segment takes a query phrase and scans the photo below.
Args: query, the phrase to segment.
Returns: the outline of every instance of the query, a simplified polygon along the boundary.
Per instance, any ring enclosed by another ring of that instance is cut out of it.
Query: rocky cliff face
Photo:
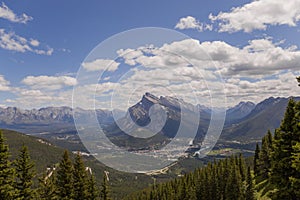
[[[228,109],[226,113],[226,123],[232,123],[237,121],[245,117],[250,114],[255,107],[256,106],[253,102],[249,102],[249,101],[247,102],[241,102],[237,105],[233,107]]]
[[[191,104],[187,103],[182,100],[172,97],[164,97],[162,96],[159,98],[149,93],[145,93],[140,101],[136,104],[128,109],[128,112],[132,120],[138,124],[140,126],[145,126],[150,123],[151,120],[150,115],[151,111],[153,114],[163,111],[168,114],[168,119],[171,119],[180,122],[180,114],[181,110],[184,110],[184,112],[199,112],[197,107]],[[158,106],[153,106],[156,105]]]
[[[133,150],[145,150],[144,147],[151,148],[159,148],[167,144],[171,138],[175,137],[178,132],[180,127],[183,132],[184,137],[195,137],[196,133],[198,138],[203,138],[204,135],[209,124],[207,123],[197,130],[200,119],[196,116],[199,116],[199,111],[198,107],[183,101],[174,97],[157,97],[149,93],[145,93],[142,97],[140,101],[128,109],[126,116],[120,120],[106,131],[108,136],[112,142],[119,146]],[[138,137],[142,134],[149,131],[156,134],[147,138]],[[119,127],[120,123],[122,128]]]

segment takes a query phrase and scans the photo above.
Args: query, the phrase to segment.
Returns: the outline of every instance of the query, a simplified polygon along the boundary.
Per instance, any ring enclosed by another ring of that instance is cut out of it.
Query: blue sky
[[[224,79],[230,107],[240,101],[250,101],[258,102],[270,96],[287,96],[296,95],[300,92],[293,77],[299,74],[300,68],[300,42],[299,38],[300,0],[291,0],[281,3],[268,0],[249,1],[241,0],[227,0],[155,1],[104,1],[92,0],[85,2],[76,0],[66,1],[47,0],[43,1],[23,0],[0,1],[0,106],[16,106],[24,108],[67,105],[71,107],[72,92],[73,86],[77,85],[75,78],[79,67],[91,50],[101,42],[118,33],[135,28],[150,27],[159,27],[171,29],[184,33],[197,41],[202,48],[206,48],[209,53],[221,67],[219,71]],[[100,102],[98,107],[104,107],[108,102]],[[190,79],[188,81],[197,85],[196,80]],[[198,95],[206,96],[204,91]],[[185,52],[187,56],[192,52]],[[195,86],[196,90],[202,89]],[[173,49],[170,43],[169,49]]]

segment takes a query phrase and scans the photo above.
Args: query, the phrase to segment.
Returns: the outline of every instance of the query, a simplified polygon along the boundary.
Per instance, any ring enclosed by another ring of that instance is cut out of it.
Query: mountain
[[[201,115],[200,124],[198,127],[199,121],[199,109],[193,105],[185,102],[181,99],[178,99],[174,97],[157,97],[149,93],[145,93],[139,102],[129,108],[125,116],[117,121],[105,130],[107,137],[114,143],[120,147],[126,148],[132,150],[148,150],[152,148],[158,149],[167,144],[174,138],[180,128],[183,137],[195,137],[194,133],[197,132],[197,138],[202,139],[206,132],[209,122],[209,113]],[[149,135],[152,133],[158,133],[149,137],[141,138],[142,135]],[[183,111],[183,115],[181,115],[181,111]],[[146,145],[147,149],[143,149]]]
[[[126,113],[117,112],[123,115],[115,122],[111,111],[97,109],[96,114],[101,125],[105,124],[105,131],[108,137],[114,142],[119,144],[121,141],[130,140],[135,149],[143,148],[146,144],[155,148],[159,148],[167,143],[173,138],[181,127],[186,137],[193,137],[197,131],[197,138],[196,142],[200,142],[205,135],[210,122],[211,114],[211,109],[201,105],[193,105],[175,97],[165,96],[157,97],[149,93],[145,93],[139,102],[129,108]],[[12,107],[0,108],[0,127],[30,134],[38,134],[56,144],[64,147],[72,144],[74,149],[78,149],[80,140],[76,135],[77,132],[74,124],[73,115],[74,109],[67,107],[50,107],[38,109],[26,110]],[[220,139],[226,140],[258,140],[269,130],[278,127],[284,114],[289,98],[277,98],[271,97],[261,102],[256,105],[251,102],[241,102],[237,105],[227,110],[225,126]],[[80,114],[86,119],[95,114],[93,110],[86,110],[78,108],[75,112]],[[69,140],[67,145],[63,140],[67,138]],[[151,135],[152,132],[159,133],[155,135]],[[182,117],[181,111],[185,111]],[[129,132],[134,133],[129,136]],[[294,100],[300,100],[298,97]],[[200,112],[200,120],[198,116]],[[143,136],[146,138],[139,138]],[[152,137],[146,137],[147,135]]]
[[[256,105],[250,113],[243,118],[238,123],[234,123],[225,127],[222,133],[221,138],[227,140],[247,141],[252,140],[252,141],[259,140],[266,134],[269,129],[272,131],[276,128],[280,126],[281,121],[283,118],[288,102],[290,98],[282,98],[278,97],[278,98],[271,97]],[[299,101],[300,97],[294,97],[294,100]]]
[[[226,124],[230,124],[236,122],[245,117],[249,114],[250,114],[253,109],[254,109],[256,105],[252,102],[248,102],[250,101],[246,102],[241,102],[237,105],[233,107],[228,109],[226,113]]]
[[[50,107],[38,109],[26,110],[21,109],[14,107],[9,107],[7,108],[0,108],[0,127],[15,130],[22,132],[31,134],[35,133],[46,132],[59,132],[76,131],[74,123],[73,114],[74,110],[69,107]],[[99,122],[104,124],[106,123],[110,123],[113,121],[112,112],[98,109],[96,112]],[[80,109],[76,109],[76,112],[86,115],[93,115],[95,111]]]

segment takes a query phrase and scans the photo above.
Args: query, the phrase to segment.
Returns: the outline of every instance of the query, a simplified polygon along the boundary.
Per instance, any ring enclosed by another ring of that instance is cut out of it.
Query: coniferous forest
[[[274,132],[268,131],[262,139],[261,143],[256,145],[254,157],[245,159],[241,154],[232,156],[225,159],[217,160],[184,176],[165,183],[153,184],[152,187],[137,192],[128,196],[126,199],[139,200],[244,200],[264,199],[285,200],[300,200],[300,102],[295,102],[292,98],[288,104],[285,115],[280,126]],[[28,149],[24,144],[20,149],[18,157],[14,160],[10,160],[10,155],[9,148],[1,131],[0,132],[0,200],[27,200],[31,199],[62,200],[89,200],[100,199],[105,200],[110,199],[110,191],[107,177],[103,176],[101,188],[96,184],[95,177],[90,169],[86,167],[80,154],[76,154],[74,161],[70,158],[68,151],[65,151],[58,166],[50,170],[45,171],[43,176],[37,177],[35,171],[35,165],[31,160]],[[34,184],[36,179],[38,179],[38,184]]]
[[[43,176],[37,178],[35,171],[35,164],[31,161],[27,146],[23,145],[20,150],[18,158],[12,161],[10,159],[10,154],[8,145],[5,144],[5,140],[1,131],[0,132],[0,200],[28,200],[32,199],[59,200],[85,200],[110,199],[109,194],[109,187],[105,176],[104,175],[102,186],[98,187],[94,176],[90,168],[85,166],[81,156],[79,153],[75,155],[74,163],[71,159],[68,151],[65,151],[58,166],[51,169],[46,170]],[[36,186],[33,182],[38,178],[38,183]]]

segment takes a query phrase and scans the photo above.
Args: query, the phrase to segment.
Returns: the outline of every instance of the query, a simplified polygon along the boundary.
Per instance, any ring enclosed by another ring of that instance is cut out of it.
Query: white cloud
[[[47,47],[47,50],[36,49],[35,46],[36,48],[39,44],[38,40],[32,39],[29,41],[25,38],[18,35],[13,32],[7,32],[3,29],[0,29],[0,46],[1,48],[13,51],[25,53],[23,52],[33,52],[37,54],[44,55],[52,55],[54,49]]]
[[[66,76],[28,76],[22,80],[22,83],[34,89],[41,89],[52,90],[56,90],[60,89],[64,87],[68,87],[76,85],[77,82],[75,78]]]
[[[158,95],[164,95],[164,88],[175,93],[177,96],[181,96],[188,101],[192,102],[194,98],[190,95],[192,90],[200,97],[202,102],[208,102],[212,91],[216,94],[220,91],[225,91],[228,95],[229,105],[232,106],[240,101],[250,100],[258,102],[271,96],[283,96],[298,95],[297,86],[295,78],[300,68],[300,52],[297,47],[293,46],[286,48],[281,47],[283,41],[276,43],[272,42],[271,38],[261,39],[250,40],[248,44],[243,47],[235,47],[223,41],[201,42],[191,39],[165,44],[158,48],[153,48],[151,52],[143,53],[144,49],[141,47],[137,48],[135,54],[133,49],[128,50],[133,56],[124,56],[125,62],[129,64],[132,63],[141,65],[145,68],[133,68],[133,74],[120,82],[121,88],[119,92],[125,98],[129,99],[135,91],[135,88],[139,88],[142,92],[151,91]],[[225,90],[222,85],[222,82],[216,74],[221,73],[224,79]],[[124,107],[128,106],[126,101],[120,102]],[[122,52],[127,52],[127,50],[122,50]],[[284,80],[283,81],[283,77],[288,77]],[[189,66],[190,62],[193,67]]]
[[[0,91],[9,91],[10,89],[10,85],[9,87],[10,83],[10,82],[5,79],[3,75],[0,75]]]
[[[133,66],[137,64],[135,61],[136,58],[142,55],[143,55],[143,53],[141,49],[121,49],[117,51],[117,55],[118,53],[119,57],[123,57],[125,59],[125,63],[129,65]]]
[[[72,86],[76,85],[77,89],[76,105],[85,108],[93,108],[94,102],[97,108],[111,109],[111,94],[120,96],[125,101],[120,101],[115,104],[116,108],[125,109],[139,101],[143,93],[151,92],[158,96],[176,96],[194,104],[199,103],[209,106],[212,93],[216,101],[222,105],[223,97],[217,95],[226,92],[229,106],[233,106],[241,101],[249,101],[259,102],[271,96],[296,96],[300,94],[300,89],[297,85],[295,77],[300,75],[300,52],[297,47],[283,48],[281,42],[275,43],[270,38],[251,40],[246,46],[236,47],[223,41],[201,42],[191,39],[165,44],[160,47],[150,48],[140,47],[136,49],[127,49],[118,51],[120,57],[124,56],[124,62],[143,67],[130,67],[132,73],[120,72],[125,74],[116,82],[109,82],[105,81],[93,84],[89,81],[77,84],[75,79],[66,75],[56,76],[28,76],[22,82],[26,86],[19,88],[9,88],[18,97],[13,101],[0,103],[12,105],[21,105],[25,107],[39,107],[50,104],[56,106],[71,105],[72,95]],[[0,79],[4,86],[10,84],[4,78]],[[218,77],[218,73],[221,73],[224,79],[224,85]],[[111,71],[116,70],[120,63],[115,66]],[[102,70],[98,66],[91,69]],[[198,103],[194,97],[194,95],[198,95]]]
[[[31,45],[36,47],[39,46],[40,42],[39,41],[35,39],[31,39],[30,42]]]
[[[273,43],[270,39],[257,39],[249,41],[248,45],[239,48],[231,45],[223,41],[202,42],[202,43],[196,40],[189,39],[169,44],[166,44],[161,48],[169,52],[183,56],[193,64],[200,66],[205,69],[209,69],[215,66],[219,66],[220,72],[225,76],[241,76],[252,77],[265,76],[275,74],[279,71],[284,70],[294,70],[296,71],[300,69],[300,51],[294,46],[286,48],[281,47],[280,44]]]
[[[97,59],[91,62],[82,63],[83,68],[87,70],[88,71],[115,71],[117,70],[120,63],[113,61],[115,60],[103,59]]]
[[[193,17],[192,16],[188,16],[180,19],[179,21],[175,26],[176,29],[184,30],[185,29],[195,29],[201,32],[205,30],[212,30],[212,25],[208,24],[205,24],[198,21]]]
[[[238,31],[251,32],[256,29],[261,30],[266,30],[268,25],[282,25],[295,26],[300,19],[300,0],[279,1],[269,0],[253,0],[252,2],[244,5],[240,7],[232,8],[230,12],[221,12],[214,17],[211,13],[209,17],[212,21],[219,21],[219,32],[234,32]]]
[[[24,13],[20,16],[19,16],[12,11],[11,9],[6,6],[4,2],[2,2],[2,6],[0,6],[0,18],[2,18],[8,20],[12,22],[22,23],[26,24],[29,21],[33,19],[32,17],[27,15]]]
[[[20,36],[13,32],[9,32],[4,29],[0,29],[0,48],[13,51],[25,53],[23,52],[32,52],[41,55],[52,55],[53,51],[53,49],[47,46],[45,49],[37,49],[38,46],[40,46],[40,42],[38,40],[34,39],[27,39],[21,36]],[[11,22],[24,23],[24,24],[33,19],[33,18],[25,14],[24,13],[20,16],[17,15],[2,2],[2,5],[0,5],[0,18],[6,19],[10,21]]]
[[[7,105],[20,107],[21,104],[21,108],[38,108],[50,106],[71,106],[71,101],[72,97],[71,94],[66,96],[63,92],[61,93],[60,93],[56,91],[49,91],[35,90],[27,89],[15,88],[14,92],[17,97],[6,102]]]

